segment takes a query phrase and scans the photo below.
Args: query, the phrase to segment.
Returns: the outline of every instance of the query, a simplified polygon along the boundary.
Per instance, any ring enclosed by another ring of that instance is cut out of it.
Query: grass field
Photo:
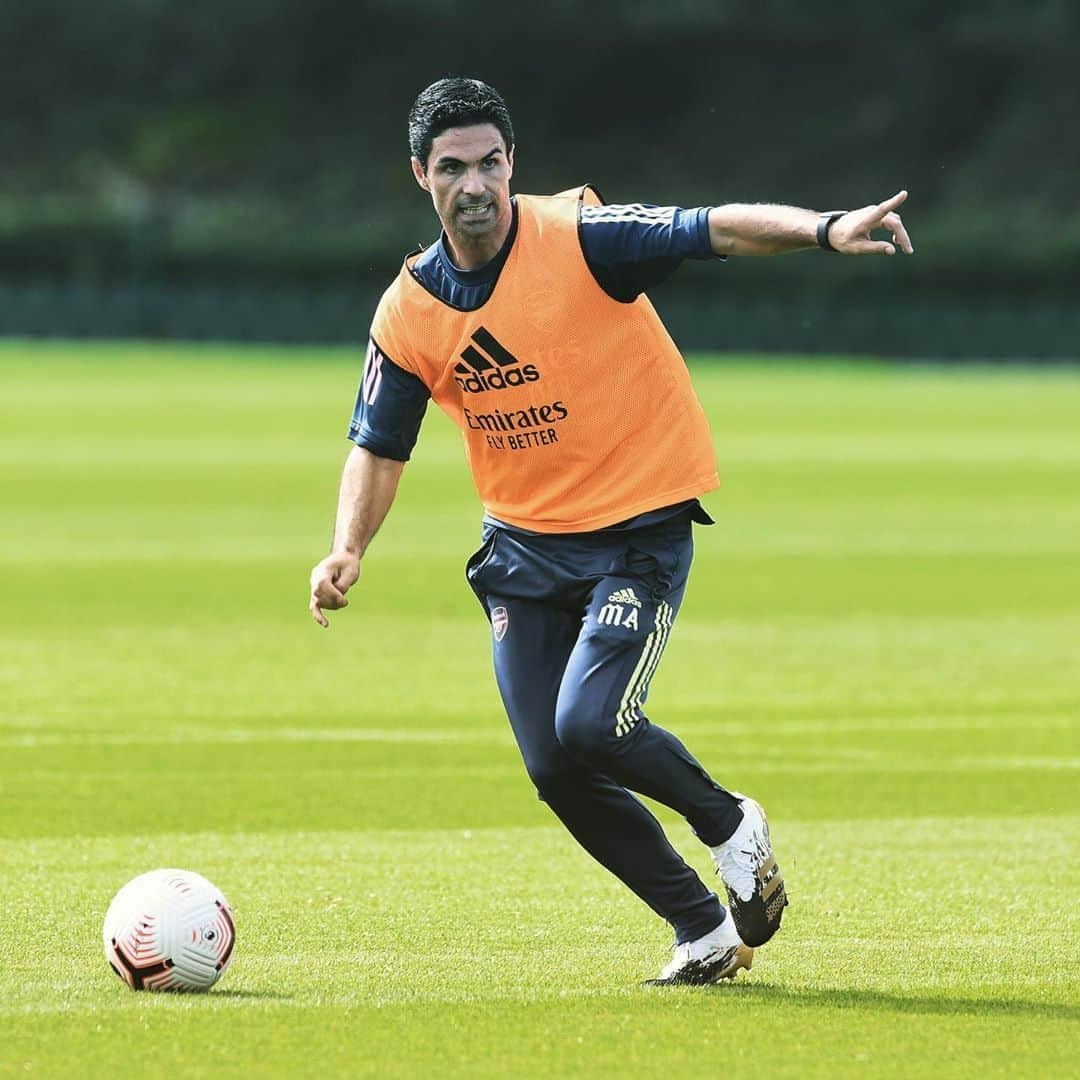
[[[694,378],[714,426],[725,487],[707,500],[720,524],[699,532],[696,573],[650,699],[652,717],[677,731],[720,780],[765,802],[792,899],[782,932],[736,983],[702,991],[640,988],[668,959],[668,929],[577,848],[532,793],[507,730],[489,672],[488,629],[460,571],[477,542],[479,512],[454,431],[432,410],[394,511],[375,544],[353,603],[324,633],[306,615],[308,569],[326,550],[360,355],[334,351],[5,344],[0,354],[0,1073],[60,1075],[624,1076],[1063,1075],[1077,1069],[1080,886],[1080,374],[1058,371],[909,368],[812,362],[696,364]],[[219,884],[235,907],[239,937],[234,965],[204,997],[156,997],[128,992],[103,961],[99,927],[112,894],[132,876],[160,865],[193,868]],[[666,810],[674,843],[705,874],[708,855]]]

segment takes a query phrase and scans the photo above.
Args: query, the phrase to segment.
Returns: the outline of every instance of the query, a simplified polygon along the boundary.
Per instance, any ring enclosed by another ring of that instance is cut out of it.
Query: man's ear
[[[424,167],[418,158],[413,155],[410,160],[414,177],[421,188],[426,191],[430,190],[426,177]]]
[[[514,165],[514,148],[512,145],[507,152],[507,160],[509,167],[509,174],[512,178]]]

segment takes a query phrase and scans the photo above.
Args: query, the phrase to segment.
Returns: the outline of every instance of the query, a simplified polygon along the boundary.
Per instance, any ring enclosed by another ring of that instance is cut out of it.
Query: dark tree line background
[[[1068,318],[1080,291],[1080,4],[1067,0],[858,3],[769,0],[756,4],[701,0],[483,5],[435,0],[351,3],[340,0],[8,0],[0,5],[0,86],[4,166],[0,174],[0,284],[16,302],[29,283],[99,290],[126,285],[225,292],[240,287],[335,289],[367,299],[385,285],[405,251],[438,232],[430,204],[408,175],[404,117],[417,90],[445,73],[476,74],[502,90],[519,136],[515,190],[543,192],[593,180],[608,200],[691,204],[779,200],[823,209],[859,205],[906,187],[912,193],[905,215],[918,250],[913,260],[743,260],[737,268],[688,267],[676,278],[683,300],[721,291],[730,300],[922,305],[931,314],[949,303],[970,313],[1010,304],[1040,307],[1044,325]]]

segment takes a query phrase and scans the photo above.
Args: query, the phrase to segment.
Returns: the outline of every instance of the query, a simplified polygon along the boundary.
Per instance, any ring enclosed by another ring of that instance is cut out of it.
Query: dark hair
[[[470,78],[452,77],[442,79],[430,85],[419,94],[408,113],[408,128],[410,151],[421,163],[425,170],[434,139],[446,129],[489,123],[495,126],[502,136],[508,152],[514,147],[514,136],[510,117],[506,104],[498,92],[480,80]]]

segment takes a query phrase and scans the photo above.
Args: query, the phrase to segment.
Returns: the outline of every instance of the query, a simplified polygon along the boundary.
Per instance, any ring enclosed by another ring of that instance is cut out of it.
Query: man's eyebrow
[[[459,164],[463,164],[462,160],[450,155],[442,155],[436,159],[436,164],[446,164],[450,163]],[[481,155],[477,160],[483,160],[504,153],[502,147],[497,146],[485,154]]]

